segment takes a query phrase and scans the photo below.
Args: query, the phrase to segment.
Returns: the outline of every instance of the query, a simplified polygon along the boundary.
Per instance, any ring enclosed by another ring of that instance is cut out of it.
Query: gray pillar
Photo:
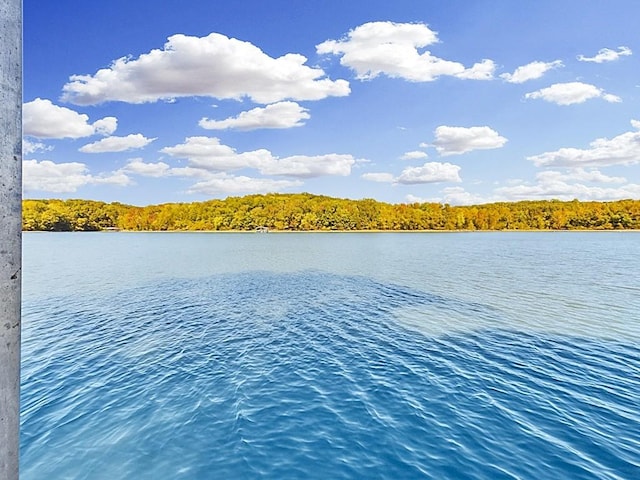
[[[0,480],[17,480],[19,461],[19,406],[21,307],[21,218],[22,125],[22,0],[0,0]]]

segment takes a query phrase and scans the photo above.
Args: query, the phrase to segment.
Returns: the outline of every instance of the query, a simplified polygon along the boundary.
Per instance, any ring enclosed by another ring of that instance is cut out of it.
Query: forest
[[[640,200],[624,200],[604,202],[561,201],[557,200],[505,202],[467,206],[456,206],[434,203],[390,204],[370,199],[355,200],[335,198],[307,193],[253,195],[189,203],[170,203],[143,207],[81,199],[63,200],[53,199],[43,200],[23,199],[23,231],[90,231],[113,230],[138,231],[252,231],[258,229],[281,231],[347,231],[370,230],[379,231],[462,230],[605,230],[640,229]]]

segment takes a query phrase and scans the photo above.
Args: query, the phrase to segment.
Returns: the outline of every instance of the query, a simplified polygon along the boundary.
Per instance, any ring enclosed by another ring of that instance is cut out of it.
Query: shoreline
[[[79,233],[83,234],[92,233],[157,233],[166,234],[189,233],[218,234],[255,234],[259,235],[270,234],[330,234],[334,233],[345,234],[360,234],[365,233],[388,234],[393,233],[404,234],[419,233],[423,234],[454,233],[533,233],[537,232],[546,233],[584,233],[588,232],[593,233],[605,233],[640,232],[640,229],[564,229],[560,230],[542,229],[514,229],[492,230],[446,230],[441,230],[270,230],[265,232],[261,232],[252,230],[108,230],[86,231],[79,230],[71,231],[24,230],[21,233]]]

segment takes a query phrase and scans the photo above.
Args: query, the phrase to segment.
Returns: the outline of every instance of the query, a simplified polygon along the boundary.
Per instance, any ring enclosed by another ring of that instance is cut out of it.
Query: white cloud
[[[559,60],[548,62],[535,61],[517,68],[512,74],[506,73],[500,75],[501,78],[510,83],[523,83],[527,81],[540,78],[548,71],[552,69],[562,67],[563,63]]]
[[[475,150],[486,149],[494,149],[502,147],[507,142],[506,138],[501,136],[494,130],[487,126],[469,127],[471,128],[444,126],[438,126],[435,131],[435,139],[433,144],[440,155],[444,156],[461,154]]]
[[[196,183],[187,188],[186,193],[211,195],[245,193],[263,193],[281,191],[285,189],[302,185],[300,180],[278,180],[266,178],[254,178],[246,176],[238,176],[222,172],[214,172],[202,168],[192,167],[171,167],[164,162],[146,163],[140,159],[133,159],[119,171],[123,173],[155,178],[164,177],[175,177],[196,179]]]
[[[259,169],[261,173],[268,175],[280,175],[307,178],[331,175],[332,176],[346,176],[350,175],[352,166],[357,162],[351,155],[337,154],[325,154],[327,155],[310,156],[298,155],[282,158],[283,159],[274,158]]]
[[[88,123],[89,117],[85,114],[80,114],[70,109],[54,105],[49,99],[36,99],[23,105],[23,134],[41,138],[70,138],[74,139],[91,136],[95,134],[108,135],[114,132],[117,126],[117,119],[113,117],[106,117],[97,121],[92,124]]]
[[[593,85],[580,82],[570,82],[566,83],[558,83],[534,92],[527,93],[524,98],[540,99],[560,105],[569,105],[582,103],[590,99],[597,98],[601,98],[608,102],[616,103],[621,101],[620,97],[606,93],[601,89]]]
[[[400,159],[405,160],[415,160],[428,158],[428,154],[426,152],[420,151],[411,151],[404,153],[400,158]]]
[[[235,129],[243,130],[268,129],[279,129],[303,126],[305,120],[310,118],[308,110],[293,102],[288,101],[268,105],[263,108],[258,107],[241,113],[237,116],[223,120],[211,120],[207,118],[201,119],[199,123],[200,127],[212,130]]]
[[[117,126],[117,119],[114,117],[105,117],[105,118],[98,120],[92,124],[96,134],[107,136],[112,134],[116,130]]]
[[[395,179],[394,175],[390,173],[375,173],[364,173],[361,177],[366,180],[375,182],[384,183],[393,183]]]
[[[95,176],[90,174],[86,165],[78,162],[62,163],[58,164],[48,160],[39,161],[35,160],[24,160],[23,165],[23,187],[26,192],[39,191],[57,193],[71,193],[83,186],[91,184],[105,184],[122,186],[131,185],[131,179],[122,172],[114,172],[110,174]]]
[[[63,100],[82,105],[98,104],[107,101],[121,101],[133,103],[151,102],[189,96],[205,96],[223,99],[240,99],[247,96],[257,103],[274,103],[285,99],[302,100],[317,100],[332,96],[347,96],[350,92],[348,82],[344,80],[329,80],[322,69],[305,66],[307,59],[302,55],[290,53],[277,58],[270,57],[253,44],[235,39],[216,33],[203,37],[196,37],[179,34],[169,37],[163,49],[155,49],[136,58],[119,58],[109,67],[98,71],[93,75],[74,75],[64,87]]]
[[[492,200],[466,191],[463,187],[447,187],[442,190],[443,197],[438,201],[441,203],[446,203],[452,205],[476,205],[492,201]]]
[[[600,63],[618,60],[622,56],[628,56],[632,55],[631,49],[625,46],[620,46],[617,51],[607,48],[600,49],[596,55],[592,57],[587,57],[583,55],[578,55],[577,58],[580,61],[587,62]]]
[[[23,155],[27,155],[38,152],[50,151],[54,148],[39,142],[32,142],[27,139],[23,139],[22,144],[22,151]]]
[[[303,183],[299,181],[266,179],[262,178],[252,178],[244,176],[236,176],[220,174],[206,180],[196,183],[189,188],[187,192],[192,194],[196,193],[209,195],[228,194],[245,193],[249,192],[254,193],[262,193],[277,192],[289,188],[299,186]]]
[[[408,167],[402,170],[401,174],[397,177],[390,173],[366,173],[362,175],[363,179],[371,181],[384,183],[403,184],[407,185],[418,184],[448,182],[461,182],[459,175],[460,167],[449,163],[429,162],[419,167]]]
[[[350,155],[331,154],[312,156],[297,155],[281,158],[274,156],[270,151],[263,149],[239,153],[231,147],[221,144],[218,138],[197,136],[187,138],[183,144],[164,148],[160,151],[177,158],[187,158],[191,167],[220,172],[249,168],[258,170],[261,174],[307,178],[330,175],[346,176],[350,174],[352,166],[358,161]]]
[[[626,183],[627,179],[623,177],[613,177],[602,173],[598,170],[586,170],[582,168],[576,168],[563,173],[559,171],[546,171],[540,172],[536,175],[536,179],[543,183],[549,183],[561,181],[565,182],[575,180],[590,183]]]
[[[167,176],[171,170],[170,166],[164,162],[150,163],[146,163],[141,159],[132,159],[126,166],[121,169],[122,172],[137,175],[157,178]]]
[[[461,78],[487,80],[492,78],[496,67],[493,61],[485,59],[468,69],[458,62],[445,60],[434,56],[428,51],[421,52],[420,49],[438,42],[437,34],[424,24],[417,23],[371,22],[359,26],[352,30],[342,40],[328,40],[316,46],[318,54],[332,54],[341,56],[340,63],[356,72],[358,79],[372,79],[381,74],[394,78],[402,78],[409,81],[418,82],[432,81],[441,76],[447,75]]]
[[[462,187],[446,187],[441,190],[442,195],[439,197],[426,198],[413,195],[408,195],[405,197],[408,202],[413,203],[436,203],[454,205],[477,205],[494,201],[499,201],[494,197],[488,198],[468,192]]]
[[[572,200],[576,198],[585,201],[591,200],[598,201],[606,201],[629,198],[638,198],[640,195],[640,185],[636,184],[627,184],[616,188],[595,186],[586,185],[581,183],[568,183],[567,181],[541,178],[537,183],[532,185],[528,184],[500,188],[496,189],[496,193],[500,194],[507,200],[546,199]]]
[[[228,118],[224,120],[212,120],[205,118],[200,120],[199,125],[203,128],[210,130],[239,129],[237,130],[256,130],[262,128],[283,128],[300,127],[304,125],[304,120],[311,118],[307,109],[302,107],[294,102],[277,102],[262,108],[258,107],[248,111],[240,113],[237,117]]]
[[[430,199],[425,198],[410,194],[409,194],[405,196],[406,201],[411,204],[412,203],[437,203],[437,201]]]
[[[218,171],[222,171],[235,170],[245,168],[258,168],[272,159],[271,153],[267,150],[262,149],[248,152],[238,153],[231,147],[221,144],[218,138],[201,136],[187,137],[184,143],[161,149],[161,152],[177,158],[187,158],[191,166],[207,170]]]
[[[472,67],[468,68],[463,71],[454,75],[459,79],[477,80],[489,80],[493,79],[496,67],[495,63],[489,59],[484,59],[480,62],[475,63]]]
[[[614,165],[630,165],[640,163],[640,131],[626,132],[611,139],[603,138],[597,139],[590,143],[590,148],[586,149],[570,148],[561,148],[555,151],[547,152],[526,158],[538,166],[583,167],[604,167]],[[631,123],[634,128],[640,130],[640,122],[632,119]]]
[[[610,103],[619,103],[623,100],[620,97],[612,94],[603,93],[601,98]]]
[[[460,167],[449,163],[429,162],[420,167],[411,167],[405,168],[395,180],[396,183],[405,184],[439,183],[440,182],[461,182],[459,175]]]
[[[83,146],[78,150],[84,153],[96,153],[119,152],[142,148],[155,140],[155,138],[147,138],[140,134],[131,134],[124,137],[114,136],[108,137],[92,143]]]

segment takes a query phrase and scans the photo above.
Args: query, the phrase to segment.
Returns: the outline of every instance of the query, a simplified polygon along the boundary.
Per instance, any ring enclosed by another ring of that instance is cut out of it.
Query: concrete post
[[[21,271],[22,128],[22,0],[0,0],[0,480],[18,480],[19,454],[19,403],[20,369],[21,298]]]

